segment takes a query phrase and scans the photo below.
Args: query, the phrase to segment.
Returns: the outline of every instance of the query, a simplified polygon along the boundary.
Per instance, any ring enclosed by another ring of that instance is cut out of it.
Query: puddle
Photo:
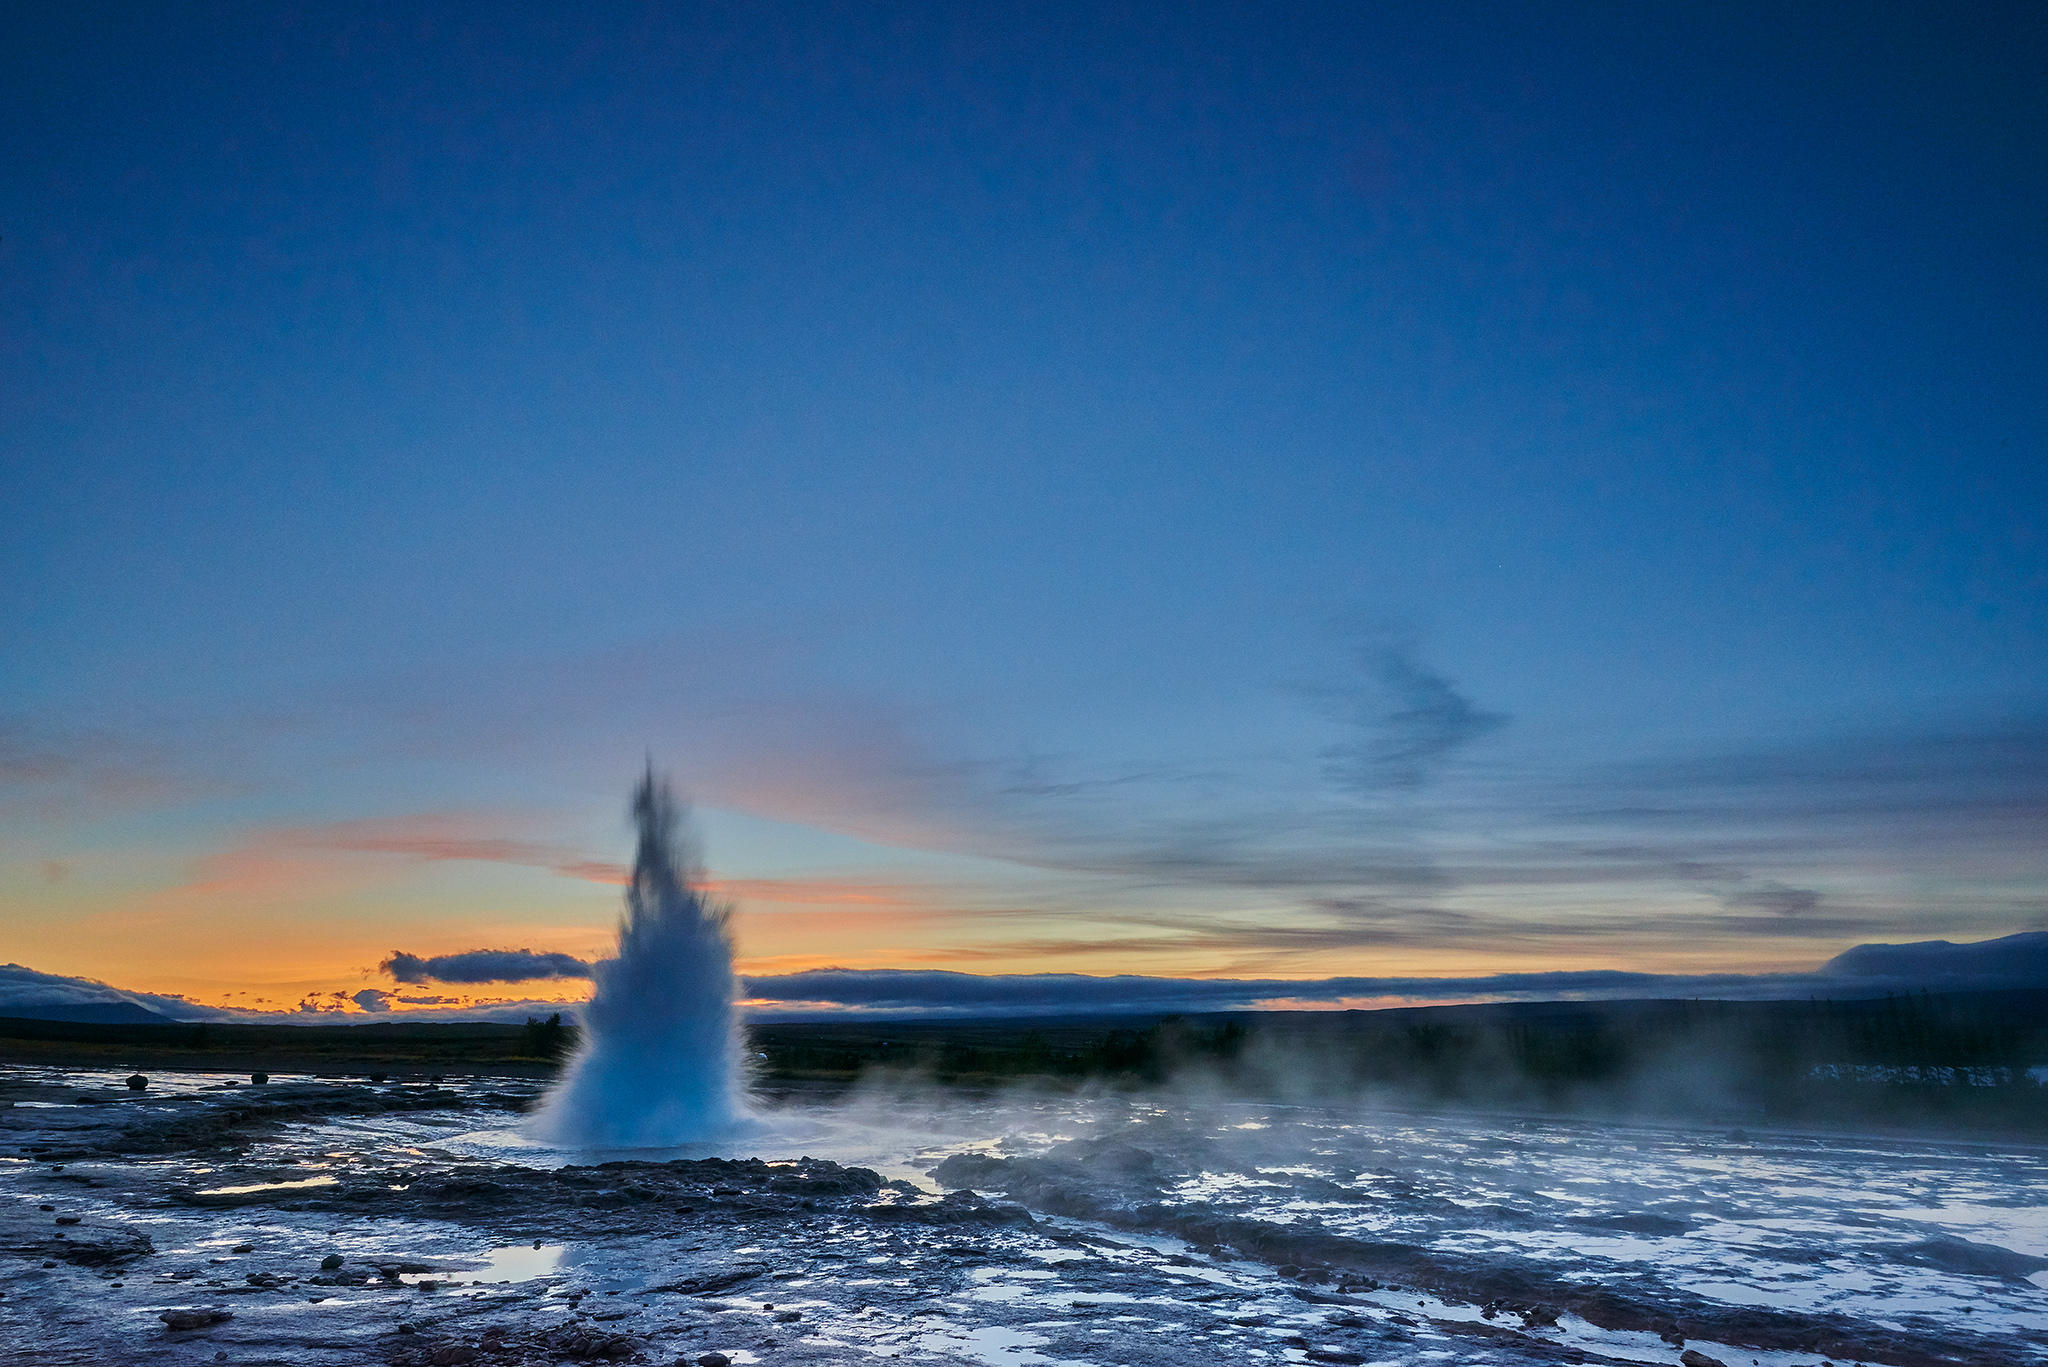
[[[480,1269],[452,1274],[446,1280],[452,1284],[485,1284],[523,1282],[552,1275],[560,1269],[569,1245],[562,1244],[521,1244],[488,1249],[481,1255],[487,1264]]]
[[[921,1334],[917,1340],[919,1348],[934,1354],[961,1354],[992,1367],[1082,1367],[1063,1359],[1051,1358],[1036,1350],[1046,1342],[1042,1336],[1003,1326],[984,1326],[970,1329],[952,1329]]]
[[[262,1192],[303,1189],[336,1185],[339,1179],[331,1175],[324,1175],[309,1178],[249,1184],[223,1186],[199,1190],[197,1194],[203,1196],[243,1195]]]

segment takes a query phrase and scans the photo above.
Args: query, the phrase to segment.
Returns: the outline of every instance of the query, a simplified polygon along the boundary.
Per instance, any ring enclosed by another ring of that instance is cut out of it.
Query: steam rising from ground
[[[731,1134],[745,1115],[728,908],[706,898],[690,884],[691,862],[681,837],[679,806],[665,781],[658,781],[650,767],[632,799],[639,843],[616,955],[593,966],[594,995],[582,1013],[582,1044],[534,1118],[534,1133],[551,1143],[594,1148],[662,1147],[704,1141]]]

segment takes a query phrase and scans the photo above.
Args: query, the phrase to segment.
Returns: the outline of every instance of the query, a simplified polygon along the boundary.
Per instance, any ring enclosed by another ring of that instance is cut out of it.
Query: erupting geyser
[[[595,965],[593,996],[581,1015],[582,1042],[535,1118],[533,1130],[549,1142],[587,1147],[659,1147],[712,1139],[732,1130],[745,1113],[727,906],[708,899],[691,884],[688,851],[680,836],[678,806],[666,783],[657,781],[650,765],[632,800],[639,840],[615,957]]]

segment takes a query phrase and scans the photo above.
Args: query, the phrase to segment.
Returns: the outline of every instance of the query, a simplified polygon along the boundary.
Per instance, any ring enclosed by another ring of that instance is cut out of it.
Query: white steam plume
[[[713,1139],[732,1131],[746,1114],[727,906],[708,899],[690,883],[691,863],[679,833],[681,813],[666,782],[657,780],[650,765],[632,800],[639,842],[616,956],[593,965],[594,994],[581,1015],[582,1039],[563,1076],[544,1100],[532,1124],[535,1134],[553,1143],[595,1148],[662,1147]]]

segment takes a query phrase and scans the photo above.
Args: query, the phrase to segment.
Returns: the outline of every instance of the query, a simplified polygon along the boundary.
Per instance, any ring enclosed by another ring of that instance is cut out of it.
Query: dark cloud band
[[[395,950],[379,967],[399,983],[422,984],[433,982],[461,984],[588,978],[592,968],[587,962],[565,953],[546,953],[523,949],[509,950],[490,949],[427,957]]]

